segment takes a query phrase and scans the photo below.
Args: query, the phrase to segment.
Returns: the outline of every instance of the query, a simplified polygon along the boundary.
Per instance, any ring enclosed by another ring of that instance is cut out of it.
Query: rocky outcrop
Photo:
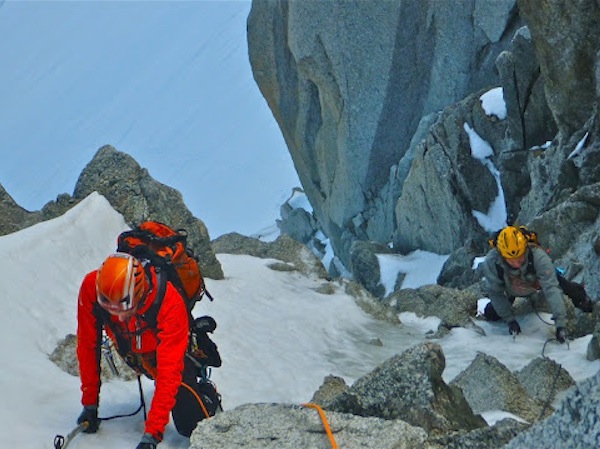
[[[41,221],[41,212],[30,212],[19,206],[0,184],[0,235],[3,235],[15,232],[23,228]]]
[[[421,287],[417,289],[403,289],[396,292],[386,298],[385,303],[398,313],[407,312],[412,312],[421,317],[435,316],[441,319],[440,326],[450,329],[454,327],[471,325],[471,317],[475,316],[476,312],[478,296],[471,291],[448,288],[437,285],[430,285]]]
[[[504,410],[522,418],[529,422],[534,422],[549,416],[553,411],[552,407],[545,407],[543,401],[532,398],[518,380],[515,375],[511,372],[495,358],[480,352],[468,367],[455,378],[451,383],[465,392],[465,398],[475,413],[482,413],[488,410]]]
[[[67,194],[62,194],[57,197],[56,201],[52,201],[46,204],[41,211],[28,211],[18,205],[0,184],[0,235],[4,235],[12,233],[46,220],[58,217],[80,202]]]
[[[533,0],[478,2],[429,1],[425,2],[278,2],[255,0],[248,21],[249,55],[255,79],[280,126],[313,210],[304,220],[303,229],[312,231],[315,222],[323,231],[343,265],[377,297],[377,266],[353,261],[377,260],[358,240],[373,248],[393,244],[393,251],[404,253],[419,249],[450,255],[448,269],[439,281],[449,286],[464,287],[478,279],[469,266],[457,263],[462,253],[473,257],[485,254],[487,236],[503,224],[484,223],[477,215],[486,215],[496,200],[506,205],[506,221],[538,227],[560,266],[585,282],[592,297],[600,297],[600,280],[592,274],[599,269],[600,260],[590,244],[599,240],[595,186],[600,180],[600,124],[597,107],[599,94],[600,36],[597,32],[600,6],[592,0],[570,2]],[[500,86],[506,110],[502,115],[490,114],[482,108],[481,93]],[[483,140],[491,148],[487,162],[473,158],[470,132]]]
[[[441,377],[445,366],[445,358],[441,347],[434,343],[425,343],[389,359],[370,373],[357,380],[349,389],[344,391],[330,403],[329,410],[363,416],[381,417],[387,419],[400,419],[433,433],[445,433],[458,429],[469,430],[486,426],[485,421],[479,416],[474,414],[459,389],[448,386]]]
[[[581,0],[566,2],[559,0],[518,0],[518,7],[531,33],[544,84],[546,99],[562,137],[567,138],[582,128],[591,116],[597,114],[596,105],[599,94],[598,68],[600,44],[600,35],[597,30],[600,19],[600,6],[595,0]]]
[[[473,211],[487,214],[499,193],[498,182],[484,158],[473,157],[478,149],[476,145],[487,145],[491,151],[490,158],[501,148],[501,141],[506,132],[506,122],[490,118],[483,108],[481,98],[483,90],[445,109],[435,124],[431,126],[425,139],[417,146],[410,171],[404,183],[402,193],[395,206],[396,228],[394,235],[394,249],[404,253],[417,249],[421,249],[441,254],[448,254],[468,241],[486,242],[488,231],[477,221]]]
[[[510,419],[505,419],[489,427],[480,416],[474,414],[459,387],[446,385],[440,376],[444,368],[444,356],[440,346],[426,342],[386,361],[372,372],[359,379],[350,387],[342,379],[332,375],[326,377],[323,384],[314,395],[311,404],[245,404],[218,414],[209,420],[201,421],[190,439],[191,449],[230,448],[249,449],[315,447],[328,447],[333,444],[328,438],[326,430],[328,425],[337,446],[350,449],[361,448],[451,449],[456,448],[497,449],[528,428],[529,424]],[[529,396],[522,389],[506,388],[507,399],[513,402],[524,399],[514,395]],[[317,414],[316,406],[322,407],[323,415]],[[499,370],[507,370],[502,365]]]
[[[78,179],[72,196],[66,193],[58,196],[56,200],[46,204],[41,211],[29,212],[17,205],[0,185],[0,235],[7,234],[43,221],[59,217],[93,192],[98,192],[107,199],[113,208],[123,216],[128,225],[132,227],[146,220],[154,220],[164,222],[172,227],[186,229],[188,233],[188,244],[198,259],[204,276],[215,279],[224,279],[224,274],[211,246],[208,231],[202,221],[194,216],[187,208],[181,195],[178,191],[155,180],[130,155],[117,151],[114,147],[107,145],[98,150],[94,157],[85,167]]]
[[[506,143],[506,149],[516,151],[542,145],[551,140],[556,135],[557,129],[550,110],[547,104],[544,89],[544,84],[539,65],[532,42],[529,28],[524,26],[516,32],[511,42],[510,48],[502,52],[496,60],[496,66],[500,77],[507,114],[508,132]]]
[[[515,373],[518,380],[532,398],[542,402],[549,403],[555,400],[557,393],[564,391],[575,385],[575,382],[571,376],[562,366],[551,359],[545,357],[532,360],[530,363]]]
[[[316,410],[297,405],[283,404],[248,404],[238,407],[233,411],[220,414],[210,420],[201,422],[190,438],[190,449],[289,449],[331,447],[323,423]],[[392,449],[400,447],[407,449],[423,449],[427,436],[426,432],[402,421],[391,421],[379,418],[364,418],[342,413],[331,412],[327,414],[327,423],[330,427],[337,444],[346,449]]]
[[[595,448],[600,446],[600,422],[597,418],[598,414],[598,404],[597,399],[600,394],[600,376],[596,375],[582,382],[569,392],[562,402],[558,410],[550,417],[518,435],[506,445],[504,449],[545,449],[549,447]]]
[[[236,233],[231,233],[220,236],[212,242],[212,247],[216,253],[237,254],[245,254],[260,258],[277,259],[290,264],[288,269],[294,269],[305,274],[313,274],[321,278],[326,279],[329,277],[321,261],[304,245],[284,234],[280,236],[273,242],[265,242]],[[277,264],[275,269],[283,270],[284,268]]]
[[[115,210],[122,214],[128,224],[132,227],[146,220],[154,220],[166,223],[173,227],[186,229],[188,233],[188,244],[198,258],[204,276],[215,279],[224,279],[222,269],[212,249],[208,232],[203,222],[193,216],[186,206],[181,195],[178,191],[155,180],[132,157],[109,146],[101,147],[94,157],[86,166],[78,178],[73,195],[74,200],[80,200],[95,191],[104,196]]]
[[[514,1],[456,3],[452,1],[418,2],[367,2],[359,1],[299,2],[254,0],[248,20],[249,54],[254,76],[281,129],[304,189],[313,207],[315,216],[342,261],[348,267],[352,242],[357,239],[389,243],[396,228],[394,212],[411,157],[411,144],[423,118],[498,80],[494,65],[497,55],[509,46],[512,36],[520,25]],[[405,156],[409,163],[401,163]]]

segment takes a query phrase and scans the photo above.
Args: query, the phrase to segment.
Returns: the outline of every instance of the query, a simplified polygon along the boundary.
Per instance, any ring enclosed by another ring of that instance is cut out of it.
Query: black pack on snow
[[[564,294],[570,298],[575,306],[586,312],[591,312],[593,308],[593,304],[586,292],[584,285],[570,280],[566,279],[560,270],[556,269],[557,280]],[[518,226],[519,229],[526,238],[529,245],[542,247],[539,240],[537,232],[526,228],[525,226]],[[528,251],[527,270],[527,274],[535,274],[534,260],[532,251]],[[500,232],[498,230],[488,241],[491,247],[496,247],[497,242],[497,238]],[[499,278],[503,279],[503,269],[500,265],[496,265]]]

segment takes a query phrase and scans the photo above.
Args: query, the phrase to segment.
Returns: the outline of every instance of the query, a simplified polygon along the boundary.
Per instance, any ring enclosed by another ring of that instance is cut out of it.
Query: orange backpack
[[[117,251],[129,253],[142,261],[148,261],[159,272],[165,273],[167,278],[180,293],[184,299],[189,312],[205,293],[212,302],[213,299],[206,289],[203,277],[200,271],[198,262],[191,249],[187,247],[187,232],[183,229],[174,230],[165,224],[155,221],[146,221],[133,229],[119,234],[117,242]]]

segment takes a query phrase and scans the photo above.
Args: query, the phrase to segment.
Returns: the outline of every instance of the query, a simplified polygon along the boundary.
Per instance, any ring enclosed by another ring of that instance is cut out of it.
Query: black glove
[[[82,432],[89,433],[96,433],[99,427],[101,421],[98,415],[98,406],[85,406],[82,412],[78,418],[76,423],[80,424],[84,422],[88,423],[87,428]]]
[[[568,334],[565,328],[559,327],[556,330],[556,339],[562,344],[563,342],[564,344],[568,337]]]
[[[142,438],[139,444],[137,445],[136,449],[156,449],[160,441],[155,438],[151,434],[145,433],[142,437]]]
[[[521,329],[517,321],[514,320],[508,323],[509,330],[509,334],[513,335],[517,335],[521,333]]]

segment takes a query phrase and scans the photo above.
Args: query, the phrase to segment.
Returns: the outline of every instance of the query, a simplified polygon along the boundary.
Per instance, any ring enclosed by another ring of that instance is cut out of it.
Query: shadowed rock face
[[[356,239],[389,243],[395,226],[394,209],[406,172],[395,167],[409,151],[413,136],[424,116],[459,100],[469,93],[498,82],[494,66],[496,57],[508,44],[519,23],[515,14],[514,1],[476,2],[435,1],[423,2],[384,1],[279,2],[256,0],[248,19],[249,54],[254,76],[281,129],[306,193],[314,209],[315,216],[344,262],[348,266],[351,243]]]
[[[0,184],[0,235],[3,235],[18,231],[23,228],[42,220],[39,212],[31,212],[21,208]]]
[[[600,121],[597,110],[600,57],[600,5],[594,0],[566,2],[560,0],[376,2],[349,1],[301,2],[254,0],[248,20],[249,54],[255,80],[281,128],[318,226],[324,232],[341,262],[358,279],[371,279],[365,285],[373,295],[380,296],[377,265],[369,272],[354,260],[374,260],[356,240],[370,242],[371,248],[392,243],[394,252],[406,253],[420,248],[441,254],[485,254],[487,238],[494,230],[476,218],[474,213],[488,214],[497,197],[506,204],[507,221],[537,227],[558,265],[584,280],[594,298],[600,296],[600,281],[596,275],[600,261],[589,242],[597,242],[600,228],[596,222],[600,171]],[[494,87],[501,87],[506,107],[506,118],[484,112],[479,95]],[[468,128],[492,148],[488,161],[498,172],[497,176],[472,156]],[[452,257],[453,266],[441,278],[447,284],[463,285],[476,279],[462,273]]]
[[[595,0],[580,0],[567,2],[559,0],[518,0],[518,6],[521,14],[530,29],[544,81],[546,98],[560,132],[567,137],[580,130],[594,112],[594,105],[598,97],[598,52],[600,48],[600,34],[597,27],[600,22],[600,5]]]

